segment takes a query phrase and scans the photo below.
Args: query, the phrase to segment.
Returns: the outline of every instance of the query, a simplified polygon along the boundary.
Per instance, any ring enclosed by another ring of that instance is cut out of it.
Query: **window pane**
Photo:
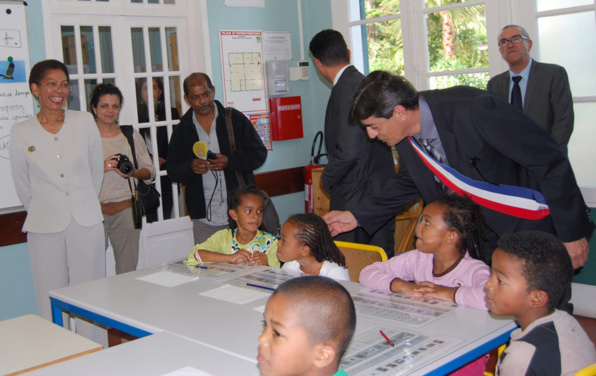
[[[95,52],[93,35],[92,26],[80,26],[81,40],[81,46],[83,65],[83,69],[84,73],[97,73],[96,65],[95,60]]]
[[[131,3],[142,3],[142,0],[131,0]]]
[[[565,67],[569,75],[570,84],[573,96],[596,96],[596,69],[594,65],[596,58],[596,50],[594,46],[596,35],[595,12],[584,12],[580,13],[538,18],[538,34],[540,42],[540,61],[557,64]],[[565,29],[565,33],[560,32]]]
[[[85,79],[84,81],[85,93],[85,97],[87,102],[86,105],[88,110],[92,109],[91,108],[90,102],[91,94],[93,90],[97,84],[97,80],[95,79]]]
[[[404,71],[403,46],[401,27],[401,19],[387,21],[366,25],[366,30],[369,71],[382,70],[390,72],[394,74],[403,75]]]
[[[431,72],[438,72],[483,67],[489,67],[488,50],[484,5],[477,6],[469,7],[446,11],[431,13],[427,14],[427,21],[429,53],[429,64]]]
[[[170,77],[169,82],[170,88],[169,86],[170,94],[170,106],[172,109],[172,119],[174,120],[180,118],[181,110],[182,112],[181,105],[182,101],[181,97],[181,88],[180,79],[177,75],[176,77]]]
[[[425,0],[425,7],[430,9],[433,8],[452,4],[463,3],[470,1],[474,1],[472,0],[440,0],[442,1],[436,0]]]
[[[490,78],[488,71],[484,73],[461,74],[459,75],[449,75],[434,77],[430,77],[430,89],[440,89],[447,88],[460,85],[476,87],[484,90]]]
[[[596,103],[574,103],[575,125],[568,147],[569,158],[571,162],[577,181],[579,185],[596,185],[596,174],[594,174],[594,168],[593,164],[596,159],[596,148],[594,148],[594,141],[596,138],[596,127],[593,126],[594,122],[594,114],[596,114]]]
[[[132,42],[134,71],[134,73],[142,72],[146,72],[147,70],[145,58],[145,52],[143,32],[142,28],[131,28],[131,36]]]
[[[148,3],[151,4],[158,4],[159,2],[159,0],[148,0]]]
[[[361,17],[361,19],[367,19],[380,17],[385,16],[398,14],[400,11],[400,0],[362,0],[361,5],[361,14],[365,17]]]
[[[81,110],[79,95],[79,91],[78,80],[70,80],[70,84],[69,93],[68,100],[67,98],[68,109],[73,110]]]
[[[61,26],[61,32],[63,55],[63,62],[68,68],[70,74],[77,74],[78,72],[76,54],[76,48],[74,30],[74,26]]]
[[[175,0],[165,0],[164,3],[165,4],[175,4]]]
[[[594,4],[593,0],[536,0],[537,11],[545,11],[549,10],[560,9],[577,6],[585,5]]]
[[[165,27],[166,35],[166,42],[168,46],[167,50],[168,58],[169,71],[179,71],[178,47],[177,38],[177,33],[176,28],[172,27]]]
[[[160,28],[149,28],[148,30],[149,36],[151,61],[152,71],[157,72],[162,72],[163,70],[162,52],[160,34]]]
[[[135,82],[137,97],[137,109],[138,119],[139,123],[146,123],[150,121],[150,114],[148,104],[148,95],[149,91],[147,87],[147,78],[136,78]]]
[[[113,78],[105,78],[102,81],[104,82],[102,83],[109,84],[107,83],[115,85],[115,79]]]
[[[111,35],[111,28],[108,26],[100,26],[98,30],[99,30],[99,39],[101,54],[102,73],[114,73],[113,51]]]

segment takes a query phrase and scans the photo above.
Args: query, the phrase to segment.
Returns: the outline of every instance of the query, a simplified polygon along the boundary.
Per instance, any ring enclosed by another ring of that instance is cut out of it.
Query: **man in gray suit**
[[[377,141],[369,139],[364,128],[349,121],[350,106],[353,94],[364,77],[357,69],[350,64],[350,52],[341,34],[334,30],[323,30],[314,36],[310,43],[309,47],[321,76],[333,85],[325,116],[325,142],[328,155],[328,163],[325,167],[322,178],[323,187],[331,195],[330,210],[353,210],[366,197],[375,193],[381,186],[382,182],[396,174],[391,151],[389,147]],[[336,236],[336,240],[378,245],[384,249],[390,258],[394,252],[395,220],[392,218],[371,235],[367,234],[361,227],[347,233]]]
[[[563,67],[557,65],[538,62],[530,58],[530,51],[532,47],[532,41],[524,28],[516,25],[507,25],[501,30],[498,41],[499,48],[503,58],[508,64],[510,69],[492,78],[488,83],[487,90],[514,104],[519,101],[519,108],[553,137],[567,154],[567,145],[573,130],[574,119],[573,104],[567,73]],[[516,89],[521,96],[519,100],[516,100]]]

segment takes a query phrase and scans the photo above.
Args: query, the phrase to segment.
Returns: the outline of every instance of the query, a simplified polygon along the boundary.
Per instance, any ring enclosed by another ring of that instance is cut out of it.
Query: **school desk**
[[[68,330],[58,326],[36,315],[31,314],[7,320],[0,322],[0,375],[15,375],[45,366],[102,350],[101,345]]]
[[[50,291],[54,321],[61,326],[62,310],[68,311],[140,337],[165,331],[170,332],[229,353],[241,359],[252,361],[256,359],[258,343],[257,339],[262,329],[262,311],[271,290],[248,287],[246,281],[252,281],[267,288],[266,275],[286,276],[277,270],[263,267],[252,267],[218,279],[207,277],[206,271],[185,275],[190,281],[171,288],[144,280],[166,273],[177,275],[178,271],[156,267],[123,274],[116,276]],[[427,308],[420,307],[420,303],[403,299],[398,309],[393,309],[386,318],[374,317],[381,309],[378,302],[369,306],[370,312],[359,312],[355,341],[366,354],[387,354],[379,363],[381,367],[407,367],[397,373],[415,375],[448,373],[507,341],[515,325],[510,319],[500,319],[492,317],[486,312],[464,307],[457,307],[447,314],[438,316],[423,324],[409,325],[394,319],[391,315],[409,311],[414,317]],[[261,293],[261,298],[242,304],[232,303],[202,295],[227,289],[230,285],[247,293]],[[384,346],[382,338],[377,329],[389,332],[396,340],[401,355],[408,354],[403,360],[390,359],[394,350]],[[356,283],[344,282],[345,287],[359,300],[366,300],[370,290]],[[379,374],[392,375],[392,368]],[[396,297],[379,296],[383,300]],[[375,365],[359,365],[359,369]],[[361,332],[367,335],[360,339]],[[366,360],[370,357],[358,355]]]
[[[195,371],[202,371],[212,375],[238,375],[255,376],[259,375],[256,359],[251,362],[171,333],[162,332],[106,349],[100,352],[44,368],[27,374],[27,376],[55,376],[74,375],[97,376],[113,375],[142,376],[159,376],[171,373],[180,374],[190,366]]]

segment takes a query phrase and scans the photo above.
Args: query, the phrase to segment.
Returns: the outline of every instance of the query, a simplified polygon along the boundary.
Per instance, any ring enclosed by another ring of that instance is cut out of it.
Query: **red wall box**
[[[270,112],[271,140],[276,141],[303,138],[303,129],[301,105],[301,96],[292,96],[290,97],[280,97],[270,98]]]

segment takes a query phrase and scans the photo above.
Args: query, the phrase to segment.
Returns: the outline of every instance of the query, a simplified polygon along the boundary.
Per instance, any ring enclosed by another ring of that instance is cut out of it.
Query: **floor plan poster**
[[[267,106],[264,76],[264,67],[262,35],[262,31],[220,31],[220,39],[222,58],[222,64],[224,84],[224,96],[225,106],[231,106],[247,114],[263,112],[267,112]]]

